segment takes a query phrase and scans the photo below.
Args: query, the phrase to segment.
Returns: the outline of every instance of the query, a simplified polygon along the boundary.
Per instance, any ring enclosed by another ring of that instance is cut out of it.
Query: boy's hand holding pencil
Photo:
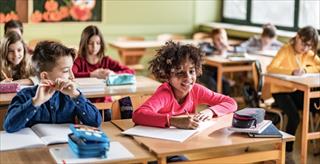
[[[50,99],[55,92],[55,91],[59,91],[64,94],[67,95],[68,95],[72,98],[75,98],[79,96],[80,94],[80,92],[76,89],[76,85],[75,82],[72,81],[67,79],[61,79],[59,78],[54,81],[48,80],[42,80],[40,83],[36,92],[36,94],[32,101],[35,106],[39,106]]]

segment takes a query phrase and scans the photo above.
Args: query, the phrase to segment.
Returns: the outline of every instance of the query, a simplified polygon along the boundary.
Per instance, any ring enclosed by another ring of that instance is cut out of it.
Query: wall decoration
[[[101,21],[101,17],[102,9],[101,10],[102,1],[100,0],[34,0],[33,3],[33,12],[30,18],[31,22],[35,23],[42,22],[52,22],[83,21]]]
[[[15,10],[16,10],[16,0],[4,0],[6,1],[0,0],[0,23],[4,23],[9,21],[12,20],[18,20],[19,18]]]

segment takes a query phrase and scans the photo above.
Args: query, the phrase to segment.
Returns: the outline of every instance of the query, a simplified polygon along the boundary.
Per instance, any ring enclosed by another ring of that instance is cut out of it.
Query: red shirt
[[[186,114],[185,111],[186,110],[190,113],[195,113],[196,108],[198,104],[204,104],[208,105],[210,109],[214,111],[217,116],[221,116],[235,111],[237,108],[237,104],[234,99],[233,99],[228,96],[213,92],[210,90],[199,84],[195,84],[192,89],[188,94],[182,104],[179,104],[175,98],[172,88],[168,83],[163,83],[149,99],[133,113],[133,122],[137,124],[149,126],[162,127],[166,127],[171,124],[168,122],[170,117],[180,115]]]
[[[133,74],[136,72],[126,66],[122,65],[118,62],[114,60],[107,56],[106,56],[102,58],[101,62],[100,62],[96,64],[90,64],[85,58],[79,57],[76,58],[73,65],[72,70],[76,78],[77,77],[90,77],[90,73],[99,68],[109,69],[118,74],[125,73]],[[103,98],[91,98],[90,100],[93,102],[111,102],[112,100],[110,96],[107,96]]]
[[[77,77],[90,77],[90,73],[99,68],[109,69],[118,74],[123,73],[135,74],[135,71],[131,69],[126,66],[122,65],[118,62],[114,60],[107,56],[106,56],[102,58],[101,62],[100,62],[96,64],[91,64],[84,58],[80,57],[76,58],[73,65],[72,70],[76,78]]]

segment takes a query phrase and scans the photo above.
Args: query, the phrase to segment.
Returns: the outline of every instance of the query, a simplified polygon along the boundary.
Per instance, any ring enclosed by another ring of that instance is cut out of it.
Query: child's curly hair
[[[154,59],[153,59],[148,63],[150,64],[149,69],[155,77],[158,80],[163,82],[168,81],[171,76],[171,72],[172,74],[176,69],[180,69],[182,64],[188,59],[188,60],[192,61],[195,67],[196,72],[197,76],[201,75],[202,73],[202,61],[203,55],[200,49],[196,47],[189,44],[183,45],[169,41],[170,42],[166,42],[165,46],[164,46],[157,50],[157,53]]]

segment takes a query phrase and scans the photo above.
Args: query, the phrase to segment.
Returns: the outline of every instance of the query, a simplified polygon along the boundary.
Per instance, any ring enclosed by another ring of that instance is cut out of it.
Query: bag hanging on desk
[[[106,80],[106,84],[109,86],[116,85],[123,85],[134,84],[136,83],[136,79],[135,75],[129,74],[112,74],[114,75],[109,75]]]

